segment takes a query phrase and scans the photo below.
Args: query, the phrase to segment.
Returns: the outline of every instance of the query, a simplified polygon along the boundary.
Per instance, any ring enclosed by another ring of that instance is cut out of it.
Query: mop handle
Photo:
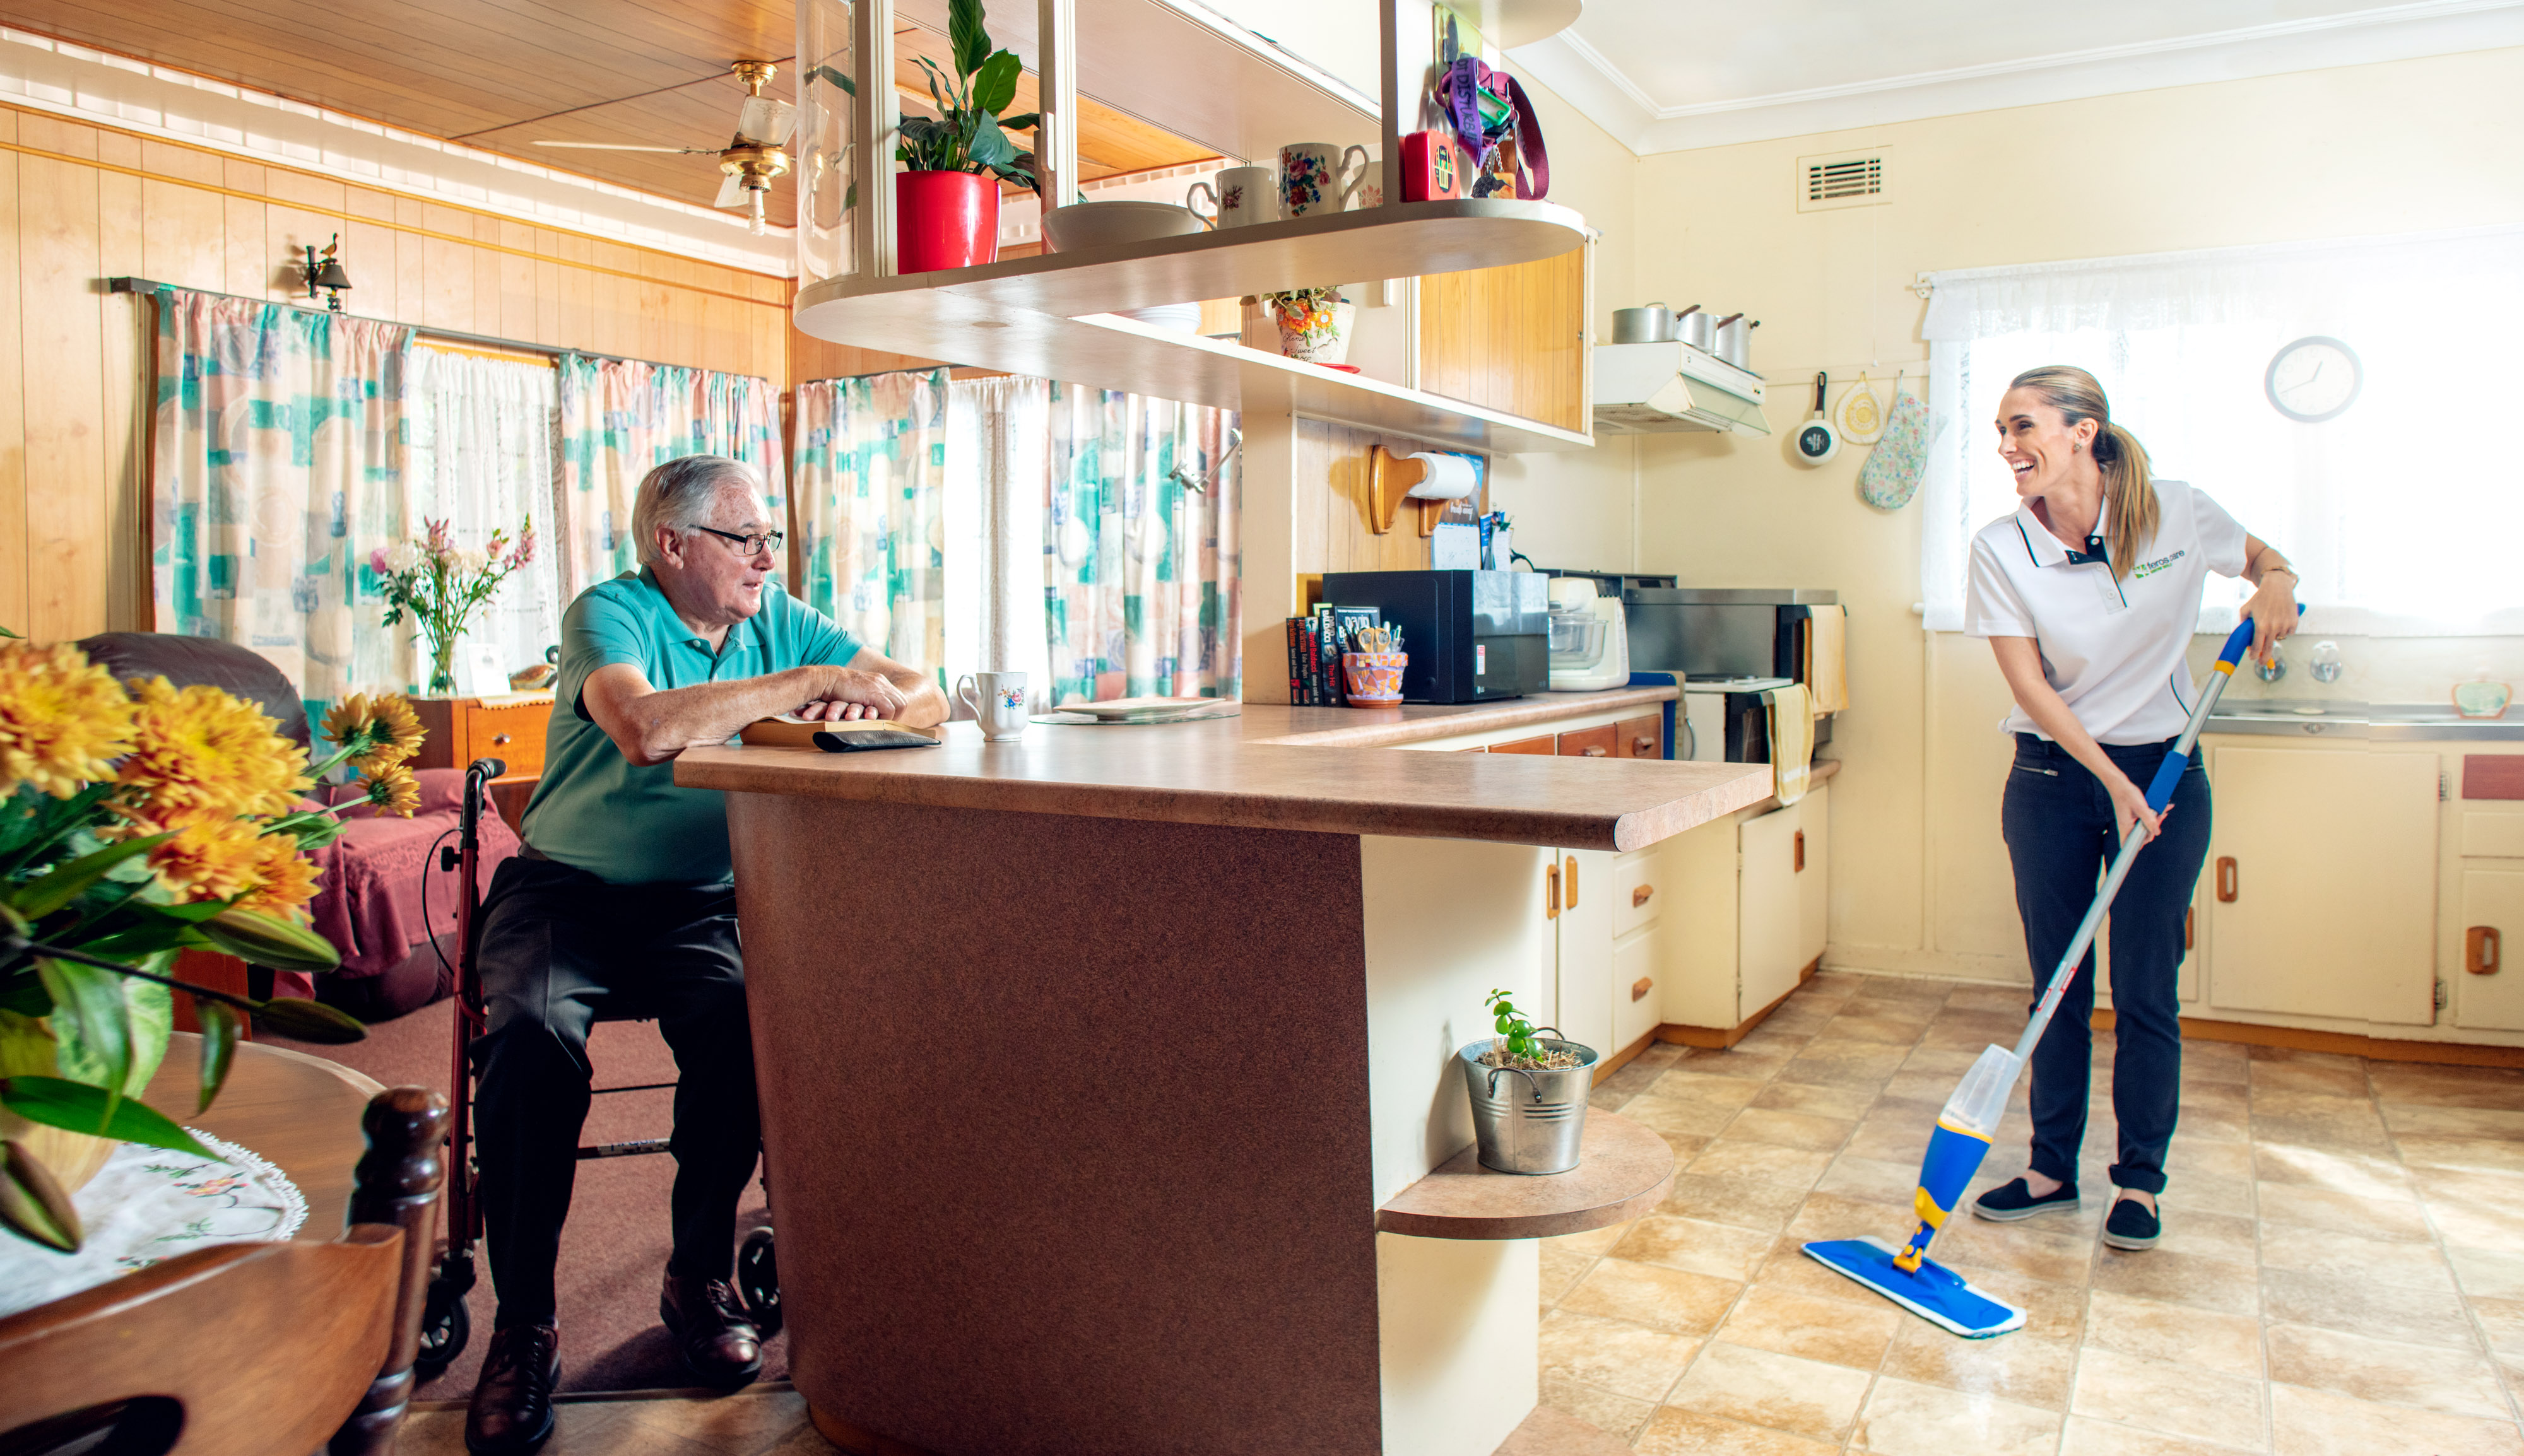
[[[2151,836],[2143,824],[2134,824],[2111,863],[2099,894],[2080,924],[2014,1050],[2019,1065],[2031,1057],[2138,853]],[[2168,807],[2174,790],[2186,770],[2197,739],[2253,640],[2256,624],[2250,618],[2239,624],[2223,644],[2212,674],[2172,748],[2168,750],[2146,794],[2150,808],[2160,813]]]

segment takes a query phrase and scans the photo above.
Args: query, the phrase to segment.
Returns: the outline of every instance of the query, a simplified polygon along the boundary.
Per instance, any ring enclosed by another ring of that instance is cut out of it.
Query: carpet
[[[557,1280],[564,1391],[605,1391],[691,1387],[697,1383],[681,1363],[657,1315],[659,1289],[671,1243],[668,1209],[674,1163],[666,1154],[598,1159],[580,1164]],[[453,1000],[443,1000],[392,1021],[373,1025],[365,1041],[342,1046],[316,1046],[265,1037],[263,1042],[338,1061],[389,1086],[421,1085],[449,1094]],[[594,1029],[589,1049],[598,1088],[674,1082],[673,1055],[652,1022],[602,1022]],[[596,1096],[582,1136],[583,1144],[664,1137],[671,1131],[671,1089]],[[422,1400],[465,1399],[470,1393],[491,1330],[494,1300],[485,1252],[475,1245],[479,1281],[467,1300],[474,1333],[464,1352],[446,1373],[414,1392]],[[758,1180],[738,1215],[739,1234],[769,1222]],[[787,1377],[785,1335],[767,1343],[762,1378],[776,1381]]]

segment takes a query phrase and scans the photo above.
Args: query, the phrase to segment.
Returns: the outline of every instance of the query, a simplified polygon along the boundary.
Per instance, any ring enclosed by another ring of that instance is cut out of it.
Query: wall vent
[[[1869,151],[1806,157],[1797,161],[1797,211],[1804,212],[1878,205],[1889,200],[1887,189],[1888,148]]]

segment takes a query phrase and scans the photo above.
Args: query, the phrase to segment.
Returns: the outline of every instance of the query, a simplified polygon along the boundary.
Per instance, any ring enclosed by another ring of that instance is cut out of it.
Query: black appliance
[[[1837,606],[1836,590],[1810,588],[1734,589],[1657,587],[1627,578],[1623,594],[1631,663],[1635,670],[1673,671],[1695,681],[1777,677],[1800,683],[1807,682],[1808,637],[1815,607]],[[1816,745],[1830,743],[1833,715],[1826,715],[1816,722]],[[1760,756],[1742,761],[1767,761],[1767,746]]]
[[[1482,570],[1410,570],[1326,573],[1322,585],[1322,602],[1336,607],[1375,607],[1386,623],[1400,627],[1407,658],[1401,689],[1406,702],[1452,704],[1518,697],[1545,691],[1549,672],[1548,578],[1535,573]]]

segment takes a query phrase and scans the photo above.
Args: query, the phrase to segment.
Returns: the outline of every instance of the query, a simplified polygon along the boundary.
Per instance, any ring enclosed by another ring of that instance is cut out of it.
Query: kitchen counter
[[[2357,739],[2381,742],[2457,741],[2482,742],[2524,741],[2524,716],[2498,719],[2464,718],[2443,704],[2389,704],[2322,700],[2258,699],[2226,697],[2212,712],[2204,729],[2205,733]]]

